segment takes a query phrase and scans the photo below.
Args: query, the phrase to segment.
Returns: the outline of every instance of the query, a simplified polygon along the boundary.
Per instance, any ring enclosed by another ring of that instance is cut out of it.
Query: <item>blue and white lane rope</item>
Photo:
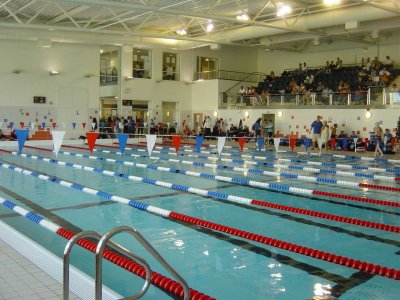
[[[177,159],[150,156],[149,158],[153,160],[159,160],[190,165],[197,167],[202,167],[216,169],[220,169],[237,172],[241,173],[244,177],[248,173],[259,175],[263,175],[267,176],[288,178],[307,182],[338,185],[350,187],[369,188],[384,190],[389,191],[400,192],[400,188],[396,187],[377,185],[358,182],[347,181],[343,181],[335,179],[307,176],[289,173],[276,172],[270,171],[264,171],[259,169],[255,169],[222,165],[201,162],[181,160]],[[95,152],[118,155],[121,155],[121,152],[106,150],[94,149]],[[131,154],[124,153],[124,156],[136,158],[146,158],[149,157],[145,155]],[[64,151],[60,151],[58,152],[67,155],[77,155],[72,152]],[[83,157],[91,157],[88,155],[83,155]]]
[[[0,196],[0,204],[33,222],[58,235],[67,239],[68,240],[72,238],[75,234],[53,222],[50,221],[42,217],[35,212],[29,211]],[[143,266],[137,264],[132,261],[121,256],[119,254],[107,249],[103,254],[103,257],[113,263],[121,267],[142,278],[145,278],[146,272]],[[177,296],[181,296],[183,289],[179,283],[153,270],[151,276],[151,283],[156,286],[164,290]],[[96,247],[97,245],[85,239],[79,239],[77,243],[80,246],[90,251],[95,253]],[[206,299],[210,300],[215,299],[193,289],[190,289],[192,300],[198,299],[199,300]],[[113,259],[110,258],[112,254]]]
[[[208,221],[171,211],[166,210],[128,199],[92,189],[80,185],[50,177],[39,173],[30,171],[11,165],[0,163],[1,167],[26,175],[30,175],[37,178],[77,190],[131,206],[140,210],[148,212],[159,216],[176,220],[189,224],[191,224],[236,236],[246,240],[249,240],[268,245],[291,252],[326,261],[376,275],[383,276],[397,280],[400,280],[400,270],[370,263],[326,252],[284,241],[257,234]],[[361,221],[365,223],[371,223],[368,221]],[[383,225],[387,227],[392,225]]]
[[[134,176],[106,170],[65,162],[33,155],[21,154],[22,157],[46,162],[68,167],[105,175],[135,181],[151,184],[172,189],[214,198],[250,206],[259,206],[301,214],[319,218],[328,219],[333,221],[346,223],[378,229],[400,232],[400,227],[396,226],[372,222],[351,218],[334,215],[326,213],[320,212],[277,204],[255,199],[253,199],[200,189],[190,187],[151,179]],[[370,199],[360,199],[361,201],[383,205],[385,204],[396,207],[400,207],[400,203],[391,202],[387,201]],[[351,196],[346,197],[350,199],[354,199],[357,197]],[[111,159],[104,159],[104,161],[111,161]],[[323,192],[327,196],[331,193]],[[7,163],[5,168],[10,169]],[[13,155],[19,155],[15,151]],[[315,191],[313,194],[317,194]]]
[[[203,159],[207,160],[216,161],[228,162],[238,164],[254,165],[271,168],[282,169],[287,169],[307,172],[318,173],[330,174],[345,177],[360,177],[374,180],[389,181],[393,182],[400,181],[400,177],[396,177],[377,175],[366,173],[350,172],[340,171],[328,169],[322,169],[292,165],[277,164],[273,163],[251,161],[239,159],[233,159],[213,157],[198,155],[182,154],[185,156]],[[168,152],[164,152],[153,150],[154,153],[167,154],[176,156],[176,153]],[[147,152],[147,150],[130,148],[125,148],[125,150],[129,150],[143,152]]]

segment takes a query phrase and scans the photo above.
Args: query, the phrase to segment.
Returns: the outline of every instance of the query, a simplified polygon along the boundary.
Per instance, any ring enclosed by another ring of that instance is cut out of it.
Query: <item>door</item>
[[[264,132],[263,134],[266,138],[267,134],[267,130],[265,130],[266,125],[268,121],[271,121],[273,125],[273,136],[276,131],[275,128],[275,114],[264,114],[262,115],[263,125]]]
[[[197,134],[198,133],[201,131],[201,125],[203,121],[203,113],[194,113],[193,116],[193,130],[195,130]]]

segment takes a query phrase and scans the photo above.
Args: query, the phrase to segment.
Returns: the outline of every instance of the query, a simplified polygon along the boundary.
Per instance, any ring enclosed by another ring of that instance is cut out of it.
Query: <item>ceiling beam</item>
[[[78,6],[68,11],[68,13],[70,16],[74,16],[73,15],[81,12],[89,8],[89,6],[80,5],[82,6]],[[64,20],[68,18],[67,17],[65,13],[63,13],[55,17],[48,20],[49,25],[50,24],[53,24]]]
[[[384,5],[384,4],[366,1],[357,1],[360,2],[362,4],[370,6],[387,11],[395,14],[400,15],[400,9],[398,9],[395,5],[395,2],[393,2],[394,4],[393,6]],[[385,1],[388,2],[390,1]]]

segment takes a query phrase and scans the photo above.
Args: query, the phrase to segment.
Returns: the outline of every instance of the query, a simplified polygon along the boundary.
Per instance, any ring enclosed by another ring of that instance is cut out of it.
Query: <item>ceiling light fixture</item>
[[[59,72],[54,70],[51,70],[49,73],[50,76],[54,76],[59,74]]]
[[[341,2],[341,0],[325,0],[323,1],[326,6],[330,6],[339,5]]]
[[[283,17],[290,14],[292,11],[292,7],[290,5],[282,3],[279,7],[277,11],[277,17]]]
[[[206,31],[209,32],[211,32],[214,28],[214,24],[212,23],[208,23],[206,27]]]
[[[187,35],[187,31],[184,29],[179,29],[181,30],[177,30],[176,33],[179,35],[184,36],[182,35]]]
[[[243,21],[247,21],[251,18],[246,14],[242,14],[240,15],[239,15],[235,18],[238,20]]]
[[[100,51],[101,55],[104,51],[104,49],[101,48]]]

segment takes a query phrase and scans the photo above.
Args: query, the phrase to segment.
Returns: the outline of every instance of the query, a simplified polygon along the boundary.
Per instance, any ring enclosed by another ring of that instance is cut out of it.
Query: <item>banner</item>
[[[121,154],[122,156],[124,153],[128,137],[128,134],[120,133],[118,133],[117,136],[117,138],[119,142],[119,146]]]
[[[56,157],[57,157],[59,150],[62,144],[63,139],[65,134],[65,131],[54,131],[54,130],[50,133],[52,134],[53,142],[53,152],[55,152]]]
[[[264,138],[262,137],[258,137],[257,139],[257,143],[258,151],[261,151],[263,146],[264,140]]]
[[[226,137],[218,137],[218,146],[217,144],[218,154],[220,155],[222,151],[225,144]]]
[[[73,129],[75,130],[76,126],[76,123],[74,121],[72,124]]]
[[[199,153],[201,149],[202,144],[204,140],[204,137],[202,136],[196,136],[196,151]]]
[[[19,154],[23,153],[22,152],[23,147],[28,136],[29,130],[25,129],[18,129],[17,128],[16,133],[18,144]]]
[[[359,138],[353,138],[354,146],[356,147],[358,139]]]
[[[278,151],[278,150],[280,142],[281,139],[279,138],[275,138],[273,139],[274,141],[274,146],[277,153]]]
[[[244,147],[245,141],[246,141],[244,137],[239,137],[238,140],[239,145],[240,149],[241,153],[242,152]]]
[[[91,155],[93,150],[95,145],[95,144],[98,137],[98,133],[94,132],[86,132],[86,137],[88,141],[88,144]]]
[[[181,141],[182,136],[174,135],[173,137],[172,135],[172,139],[177,155],[178,153]]]
[[[96,123],[94,122],[92,123],[91,124],[92,130],[95,130]]]
[[[158,136],[154,135],[146,135],[147,147],[149,157],[150,156],[154,147],[156,142],[156,137]]]

